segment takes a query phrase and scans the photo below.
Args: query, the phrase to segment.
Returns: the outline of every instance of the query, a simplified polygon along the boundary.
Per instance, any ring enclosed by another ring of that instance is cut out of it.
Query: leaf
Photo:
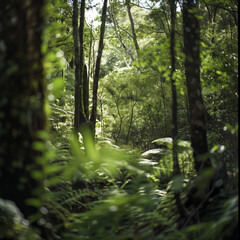
[[[64,79],[60,77],[56,78],[55,78],[53,82],[53,95],[56,97],[54,98],[58,98],[62,96],[64,89]]]
[[[169,185],[168,189],[169,189],[177,193],[181,191],[183,189],[184,185],[184,176],[180,175],[178,175],[174,177],[173,178]]]

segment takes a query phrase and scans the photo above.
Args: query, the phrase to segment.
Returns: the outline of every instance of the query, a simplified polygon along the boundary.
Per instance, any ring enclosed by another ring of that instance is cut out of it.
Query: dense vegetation
[[[238,50],[238,0],[188,0],[184,1],[164,0],[87,0],[0,0],[0,203],[0,239],[23,240],[58,240],[79,240],[88,239],[99,240],[126,239],[143,240],[192,240],[219,240],[238,239]]]

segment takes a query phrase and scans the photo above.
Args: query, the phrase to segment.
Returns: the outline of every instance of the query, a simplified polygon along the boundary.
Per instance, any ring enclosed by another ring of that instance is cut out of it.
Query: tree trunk
[[[80,49],[80,80],[78,88],[79,94],[79,127],[81,128],[82,125],[87,122],[86,114],[85,113],[87,110],[88,106],[86,106],[88,100],[86,101],[84,101],[84,97],[88,96],[88,93],[84,93],[84,91],[88,90],[87,83],[87,75],[83,73],[85,72],[84,65],[84,31],[85,11],[85,0],[81,0],[80,17],[79,35]]]
[[[130,1],[131,0],[126,0],[126,2],[127,10],[131,26],[132,33],[132,37],[134,42],[134,45],[136,50],[138,61],[139,67],[140,69],[140,64],[139,51],[140,49],[138,44],[136,35],[135,30],[134,24],[131,12]]]
[[[186,0],[183,4],[183,21],[184,41],[185,65],[185,70],[187,86],[190,113],[189,113],[191,133],[191,144],[192,144],[195,167],[198,173],[205,168],[211,167],[210,159],[203,155],[208,154],[207,135],[205,112],[204,105],[202,95],[200,79],[200,63],[199,44],[200,32],[198,20],[194,13],[190,11],[196,8],[196,4],[194,0]]]
[[[176,5],[175,0],[170,0],[171,20],[170,45],[171,65],[171,77],[172,97],[172,126],[173,152],[173,172],[174,176],[181,174],[179,165],[177,149],[178,134],[177,107],[177,94],[175,82],[174,75],[176,68],[176,63],[175,42],[175,30],[176,10]],[[176,200],[176,204],[181,218],[183,219],[185,216],[185,212],[182,205],[180,198],[180,194],[176,192],[174,194]]]
[[[80,98],[78,88],[79,90],[80,78],[80,61],[79,44],[78,25],[78,2],[77,0],[73,0],[73,16],[72,20],[73,26],[73,33],[74,47],[74,51],[75,69],[75,105],[74,122],[74,126],[75,132],[78,132],[79,130],[79,102]]]
[[[84,76],[83,81],[84,79],[83,84],[83,98],[84,112],[86,117],[86,121],[88,121],[89,117],[89,79],[87,70],[87,66],[85,64],[84,67]]]
[[[44,146],[44,141],[38,134],[46,129],[47,121],[46,115],[44,110],[45,102],[45,82],[43,76],[42,58],[41,49],[41,38],[43,27],[43,22],[42,13],[44,2],[43,0],[0,0],[0,20],[1,24],[0,31],[1,46],[0,53],[0,94],[1,98],[0,103],[0,137],[1,141],[0,150],[0,197],[15,202],[17,206],[26,218],[37,213],[40,206],[43,194],[43,175],[40,179],[34,176],[34,172],[42,173],[43,166],[39,163],[39,156],[41,159],[42,151],[36,146]],[[31,202],[29,199],[35,199],[40,200],[39,206],[31,206]],[[25,201],[29,200],[29,203]]]
[[[100,71],[101,58],[104,46],[103,39],[104,41],[105,26],[106,18],[107,4],[108,0],[104,0],[103,11],[102,9],[101,27],[99,44],[95,70],[93,86],[93,97],[92,101],[93,101],[91,116],[90,120],[91,122],[93,134],[94,138],[95,136],[95,129],[97,113],[97,96],[98,86]]]
[[[92,27],[91,25],[90,40],[89,47],[89,51],[88,56],[89,54],[88,59],[88,72],[87,79],[88,85],[89,87],[89,82],[90,76],[92,76],[91,72],[92,72],[91,64],[92,56],[92,50],[93,38]],[[89,120],[89,115],[88,118]]]
[[[171,18],[171,28],[170,39],[171,43],[170,45],[171,65],[171,77],[172,97],[172,129],[173,149],[173,167],[174,175],[180,174],[180,170],[177,153],[177,149],[178,132],[177,111],[177,95],[175,82],[174,75],[176,69],[175,64],[176,66],[175,41],[175,29],[176,9],[175,0],[170,0]]]

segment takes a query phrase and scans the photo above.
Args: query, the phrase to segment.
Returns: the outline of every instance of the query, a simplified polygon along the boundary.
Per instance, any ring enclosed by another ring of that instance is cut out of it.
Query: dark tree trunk
[[[93,39],[92,28],[91,26],[90,39],[89,47],[88,60],[88,68],[87,81],[89,85],[89,81],[91,75],[92,76],[91,72],[92,72],[91,64],[92,56],[92,49]],[[88,118],[89,120],[89,115]]]
[[[177,94],[175,82],[174,75],[176,69],[175,64],[176,66],[175,41],[175,27],[176,13],[176,9],[175,0],[170,0],[171,18],[171,28],[170,39],[171,43],[170,45],[171,65],[171,77],[172,97],[172,129],[173,149],[173,170],[175,175],[180,174],[180,170],[177,153],[177,148],[178,132],[177,111]]]
[[[83,80],[84,78],[83,85],[83,100],[84,110],[86,118],[87,121],[89,118],[89,79],[87,70],[87,66],[85,64],[84,66],[84,75]]]
[[[77,133],[79,130],[79,104],[80,98],[78,88],[79,90],[80,78],[80,61],[79,44],[78,25],[78,2],[77,0],[73,0],[73,16],[72,20],[73,24],[73,31],[74,47],[74,51],[75,69],[75,104],[74,123],[74,128]]]
[[[175,32],[176,12],[176,5],[175,0],[170,0],[171,20],[170,46],[171,62],[171,76],[172,96],[172,129],[173,149],[173,173],[175,176],[181,174],[179,165],[177,149],[178,134],[177,107],[178,107],[177,102],[177,94],[175,82],[174,75],[176,68],[176,63],[175,42]],[[175,195],[176,203],[180,216],[183,219],[185,216],[185,212],[182,205],[180,198],[180,194],[176,192],[173,194]]]
[[[87,122],[87,119],[85,113],[85,107],[87,108],[86,104],[84,107],[84,102],[86,103],[88,102],[84,101],[84,96],[88,95],[88,93],[84,93],[84,89],[85,91],[87,88],[87,75],[83,73],[85,72],[84,65],[84,31],[85,11],[85,0],[81,0],[80,17],[79,35],[80,49],[80,80],[78,88],[79,94],[79,127],[83,126],[81,125]]]
[[[44,2],[43,0],[0,0],[0,37],[1,41],[0,56],[0,138],[1,142],[0,147],[0,197],[14,201],[26,218],[37,213],[40,206],[30,206],[25,200],[36,198],[41,201],[41,196],[43,196],[43,177],[40,179],[35,178],[33,174],[35,170],[42,174],[42,167],[37,159],[42,156],[42,151],[38,150],[37,146],[44,144],[44,140],[40,138],[38,133],[45,130],[47,121],[44,109],[45,99],[45,82],[43,76],[41,45],[41,38],[43,27],[43,22],[42,13]]]
[[[190,11],[197,7],[194,0],[186,0],[183,4],[183,14],[184,48],[184,52],[186,57],[185,62],[185,70],[187,86],[190,113],[189,114],[191,133],[191,142],[193,150],[194,161],[196,170],[199,173],[202,169],[206,168],[211,167],[210,159],[205,156],[208,152],[207,135],[205,112],[202,94],[200,79],[200,63],[199,44],[200,32],[198,20],[194,13]]]
[[[84,73],[84,51],[83,47],[84,37],[83,33],[84,33],[85,8],[85,0],[82,0],[81,4],[80,21],[80,25],[78,30],[78,2],[79,1],[75,0],[73,2],[73,31],[74,47],[75,69],[75,107],[74,122],[74,126],[75,132],[79,132],[80,130],[81,125],[88,121],[87,120],[85,112],[84,99],[84,98],[88,94],[84,93],[84,81],[87,82],[87,78],[85,74]],[[85,83],[85,88],[87,85],[87,83]]]
[[[105,26],[106,18],[107,4],[108,0],[104,0],[103,11],[102,9],[101,27],[99,44],[95,70],[93,86],[93,97],[92,101],[93,101],[91,116],[90,120],[91,122],[93,134],[94,137],[95,135],[95,128],[97,113],[97,96],[98,86],[100,71],[101,58],[104,46],[103,39],[104,41]]]

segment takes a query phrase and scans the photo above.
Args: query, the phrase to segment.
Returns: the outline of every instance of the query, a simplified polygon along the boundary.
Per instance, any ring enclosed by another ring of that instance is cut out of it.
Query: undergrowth
[[[171,169],[164,169],[160,159],[158,164],[151,167],[143,162],[139,154],[127,151],[103,141],[95,146],[88,137],[85,146],[79,143],[75,137],[71,135],[70,139],[54,145],[49,142],[47,146],[48,156],[48,162],[45,167],[48,173],[45,182],[45,192],[44,201],[40,209],[40,214],[38,224],[43,233],[41,238],[46,239],[81,240],[85,239],[102,240],[125,240],[129,239],[144,240],[163,240],[188,240],[192,239],[203,240],[207,239],[217,240],[238,239],[237,226],[238,212],[237,177],[217,176],[213,188],[203,194],[200,187],[197,192],[192,192],[192,185],[199,186],[208,182],[209,176],[217,171],[209,170],[196,177],[190,170],[188,174],[173,177]],[[40,235],[36,229],[29,224],[12,202],[5,203],[0,198],[0,219],[1,223],[0,234],[1,239],[40,239]],[[174,195],[176,192],[180,194],[180,198],[186,214],[185,218],[180,218]],[[191,203],[191,194],[197,196]]]

